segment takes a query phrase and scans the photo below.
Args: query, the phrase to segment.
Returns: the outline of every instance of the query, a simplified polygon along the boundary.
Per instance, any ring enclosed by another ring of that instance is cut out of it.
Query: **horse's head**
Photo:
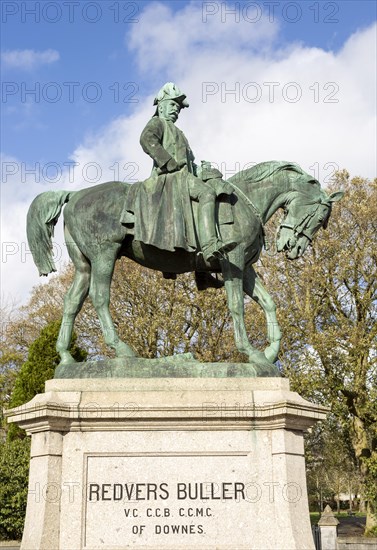
[[[277,238],[277,248],[278,252],[285,251],[287,258],[292,260],[298,258],[303,255],[307,247],[312,241],[314,236],[321,227],[326,228],[331,212],[332,203],[340,200],[345,194],[341,191],[327,195],[324,191],[320,191],[319,195],[316,200],[309,198],[307,194],[302,192],[296,191],[291,194],[285,206],[285,215],[279,227]]]

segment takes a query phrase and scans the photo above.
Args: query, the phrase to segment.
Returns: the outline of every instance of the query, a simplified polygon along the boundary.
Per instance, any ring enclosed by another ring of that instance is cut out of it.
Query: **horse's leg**
[[[97,253],[96,258],[92,263],[92,270],[89,294],[98,315],[105,342],[109,346],[115,350],[117,356],[134,356],[136,355],[130,346],[125,343],[119,338],[112,320],[109,309],[110,297],[110,286],[119,247],[107,243],[106,249],[102,249]]]
[[[266,317],[268,338],[270,345],[265,349],[264,353],[267,359],[272,363],[277,359],[280,347],[281,333],[279,325],[276,316],[276,307],[274,302],[270,295],[265,288],[252,266],[249,270],[245,270],[244,279],[244,291],[257,303],[262,307]]]
[[[66,243],[69,255],[75,267],[75,272],[72,284],[65,296],[62,322],[56,346],[56,349],[60,355],[61,359],[60,364],[65,364],[75,362],[72,356],[68,350],[70,346],[75,318],[80,310],[84,301],[88,294],[90,277],[90,264],[74,242],[66,226],[64,229]]]
[[[244,300],[243,283],[244,261],[244,250],[241,246],[229,253],[228,258],[221,261],[223,275],[227,298],[228,307],[232,316],[236,346],[239,351],[248,355],[249,362],[261,362],[262,356],[265,361],[263,354],[254,348],[250,343],[247,334],[244,319]]]

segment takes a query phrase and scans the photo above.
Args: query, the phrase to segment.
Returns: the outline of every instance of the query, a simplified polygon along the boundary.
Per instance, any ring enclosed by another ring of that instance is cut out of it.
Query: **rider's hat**
[[[156,97],[155,97],[153,105],[158,106],[159,102],[166,100],[173,100],[179,103],[182,108],[189,107],[189,103],[186,99],[186,95],[181,91],[177,85],[172,82],[167,82],[159,91]],[[158,115],[158,110],[156,109],[155,115]]]

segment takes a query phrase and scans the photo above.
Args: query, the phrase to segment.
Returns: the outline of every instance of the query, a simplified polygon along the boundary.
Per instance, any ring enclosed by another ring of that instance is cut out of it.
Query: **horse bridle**
[[[311,243],[313,239],[313,236],[309,234],[306,230],[309,224],[311,219],[314,217],[318,210],[319,206],[324,203],[319,202],[314,209],[302,218],[298,223],[294,225],[287,223],[283,220],[279,227],[279,231],[282,228],[286,228],[292,230],[295,240],[301,235],[305,236],[309,241]]]
[[[294,225],[289,224],[284,221],[279,225],[279,229],[284,228],[290,229],[293,231],[295,242],[297,242],[298,235],[304,235],[311,244],[314,238],[305,231],[310,221],[314,216],[318,210],[319,206],[324,203],[321,201],[316,204],[316,206],[314,209],[301,219],[301,221]],[[232,182],[228,181],[228,182],[234,189],[256,216],[261,225],[262,235],[264,246],[267,252],[269,250],[270,246],[269,242],[268,242],[261,214],[260,214],[259,210],[253,203],[245,194],[241,189]]]

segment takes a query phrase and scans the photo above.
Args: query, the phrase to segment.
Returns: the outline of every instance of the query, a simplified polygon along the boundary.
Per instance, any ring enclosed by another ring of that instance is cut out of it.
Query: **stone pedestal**
[[[26,429],[32,438],[28,503],[22,550],[105,550],[138,549],[307,550],[314,548],[309,519],[304,463],[303,432],[316,421],[325,418],[325,408],[310,403],[289,390],[289,380],[278,378],[147,378],[104,379],[57,379],[46,382],[46,391],[25,405],[9,411],[9,420]]]
[[[322,513],[318,525],[320,529],[321,537],[321,550],[337,550],[337,529],[339,522],[335,516],[332,510],[328,504],[325,509]]]

